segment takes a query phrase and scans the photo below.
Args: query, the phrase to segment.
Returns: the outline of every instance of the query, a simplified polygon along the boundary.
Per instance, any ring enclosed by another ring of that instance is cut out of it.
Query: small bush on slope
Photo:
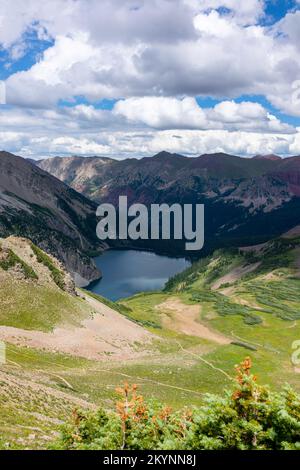
[[[134,450],[145,449],[149,450],[156,449],[175,450],[179,449],[196,450],[223,450],[228,449],[247,450],[245,449],[278,450],[300,449],[300,398],[287,386],[280,395],[271,393],[267,387],[258,385],[256,379],[251,373],[251,361],[248,357],[237,369],[234,389],[228,392],[222,397],[214,395],[206,395],[203,406],[193,409],[185,409],[179,412],[174,412],[169,408],[156,403],[145,403],[142,396],[138,395],[136,386],[130,387],[126,383],[123,388],[118,390],[120,399],[116,407],[116,412],[106,411],[101,409],[96,412],[90,411],[74,411],[72,423],[63,427],[61,438],[54,447],[60,449],[89,449],[108,450],[121,449]]]
[[[38,277],[34,270],[22,260],[10,249],[4,254],[0,260],[0,268],[6,271],[7,271],[16,266],[19,266],[23,273],[26,279],[30,279],[34,280],[38,279]],[[2,249],[0,245],[0,253],[3,253]]]
[[[55,266],[50,257],[39,248],[35,245],[32,242],[31,247],[31,248],[34,253],[36,257],[38,262],[42,264],[46,267],[48,268],[55,283],[61,290],[65,290],[65,284],[63,275],[61,271]]]

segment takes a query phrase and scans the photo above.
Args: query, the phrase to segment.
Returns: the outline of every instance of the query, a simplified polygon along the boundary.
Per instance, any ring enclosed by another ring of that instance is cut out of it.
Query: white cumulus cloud
[[[34,156],[59,153],[102,154],[120,157],[131,155],[140,156],[164,149],[193,154],[214,151],[224,151],[246,155],[272,152],[286,154],[299,152],[299,127],[286,124],[278,111],[296,117],[300,117],[300,63],[299,8],[292,9],[280,20],[271,25],[266,17],[264,0],[29,0],[0,0],[0,66],[5,72],[6,95],[8,107],[0,107],[1,143],[3,148]],[[112,111],[99,109],[98,103],[104,99],[114,99],[116,103]],[[214,98],[218,104],[200,107],[203,98]],[[44,51],[35,50],[36,44],[49,40]],[[274,107],[261,105],[268,101]],[[19,66],[21,57],[26,65]]]

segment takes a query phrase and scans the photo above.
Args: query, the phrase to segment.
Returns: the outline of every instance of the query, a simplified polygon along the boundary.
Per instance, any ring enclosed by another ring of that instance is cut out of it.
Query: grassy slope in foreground
[[[150,342],[151,336],[148,332],[104,304],[87,295],[76,295],[73,282],[59,262],[38,249],[28,240],[15,237],[0,240],[0,340],[6,341],[7,364],[0,364],[0,419],[1,423],[0,448],[45,448],[56,436],[58,428],[75,407],[93,407],[95,403],[104,403],[108,405],[114,389],[123,377],[118,371],[110,372],[108,364],[114,356],[128,358],[138,356],[146,347],[146,343]],[[89,360],[83,356],[90,356],[99,360]],[[116,360],[112,368],[121,366]]]
[[[122,358],[115,361],[108,354],[97,361],[12,344],[8,345],[8,363],[0,368],[0,416],[3,423],[3,432],[0,439],[0,448],[44,448],[55,438],[61,421],[65,421],[74,407],[91,407],[102,404],[106,408],[114,407],[115,389],[125,380],[138,384],[145,398],[155,398],[178,409],[188,404],[199,405],[203,400],[203,393],[212,391],[221,393],[230,383],[233,367],[249,354],[254,360],[254,373],[258,375],[262,383],[268,383],[277,390],[287,381],[299,390],[299,379],[291,363],[292,341],[299,339],[297,312],[300,306],[299,280],[297,276],[297,240],[280,240],[275,243],[267,245],[262,253],[241,255],[235,251],[218,252],[212,257],[196,265],[169,283],[165,292],[138,295],[123,301],[115,309],[149,330],[156,338],[147,354],[139,354],[129,359]],[[34,289],[28,297],[15,295],[15,302],[25,302],[24,307],[29,316],[15,315],[14,324],[31,329],[33,325],[27,323],[36,302],[40,302],[40,308],[34,311],[35,327],[52,330],[57,318],[44,326],[51,303]],[[191,329],[184,332],[176,308],[170,309],[170,302],[173,307],[183,305],[183,313],[189,315],[189,307],[199,307],[198,318],[192,318]],[[205,337],[207,330],[194,329],[197,323],[231,341],[250,345],[257,351],[249,351],[237,344],[223,344]],[[63,292],[53,283],[53,289],[70,300],[70,296]],[[69,315],[72,323],[74,310],[68,308],[64,315]],[[82,299],[71,298],[79,305],[85,305]],[[10,319],[8,314],[0,320],[3,325]],[[237,306],[231,316],[228,304]],[[33,281],[25,280],[26,287],[34,285]],[[260,322],[247,321],[257,316]],[[282,312],[287,313],[289,318],[282,319]],[[7,289],[3,289],[0,293],[3,297]],[[14,298],[11,290],[10,301]],[[62,305],[58,299],[56,306]],[[115,306],[109,302],[109,307]]]

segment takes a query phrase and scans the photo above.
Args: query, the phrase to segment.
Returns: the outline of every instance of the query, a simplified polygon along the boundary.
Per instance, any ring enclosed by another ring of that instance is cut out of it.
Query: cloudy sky
[[[245,156],[274,153],[285,155],[300,155],[300,0],[26,0],[0,0],[0,137],[0,148],[28,157],[37,158],[55,155],[101,155],[117,158],[150,156],[162,150],[192,155],[222,151]]]

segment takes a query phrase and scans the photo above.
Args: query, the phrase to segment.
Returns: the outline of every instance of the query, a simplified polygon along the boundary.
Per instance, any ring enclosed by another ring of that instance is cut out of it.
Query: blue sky
[[[0,31],[0,79],[6,88],[6,104],[0,104],[0,135],[3,148],[36,158],[47,155],[78,153],[82,155],[101,154],[119,158],[150,155],[164,149],[193,155],[218,151],[250,156],[255,153],[278,153],[285,156],[300,152],[300,0],[286,0],[166,0],[124,0],[121,5],[117,0],[76,0],[31,1],[29,5],[0,0],[1,13],[5,20]]]
[[[20,58],[14,58],[10,56],[10,51],[6,49],[0,49],[0,79],[3,80],[7,79],[9,76],[15,74],[16,72],[29,70],[40,58],[45,50],[53,46],[54,42],[53,40],[39,40],[35,32],[31,34],[25,34],[23,39],[25,48],[24,53]]]
[[[265,10],[267,18],[267,21],[262,21],[262,23],[272,24],[284,17],[288,11],[292,10],[296,8],[297,8],[297,2],[294,0],[268,0],[266,3],[266,8]]]

